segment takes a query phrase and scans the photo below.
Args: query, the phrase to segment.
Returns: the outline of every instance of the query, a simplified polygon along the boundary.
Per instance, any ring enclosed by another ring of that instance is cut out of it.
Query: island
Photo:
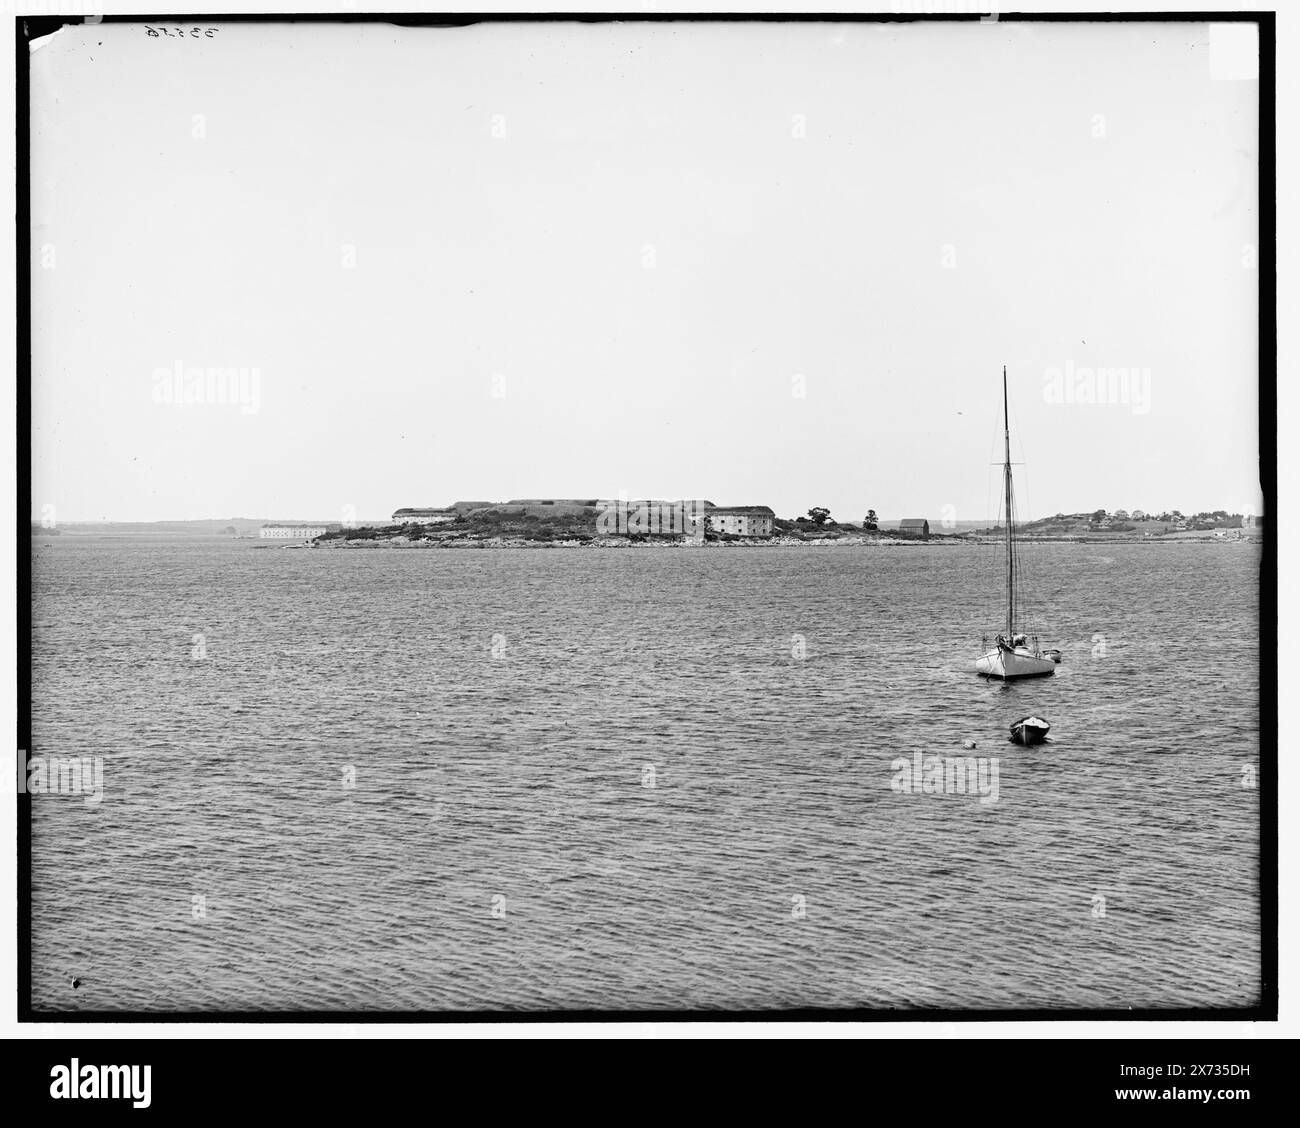
[[[794,545],[891,546],[981,544],[1000,539],[1005,533],[999,526],[974,528],[967,522],[907,518],[889,523],[878,522],[874,509],[861,521],[836,521],[825,507],[811,507],[805,516],[784,519],[762,505],[723,506],[710,502],[535,498],[497,502],[467,501],[443,507],[397,509],[388,523],[305,528],[297,543],[315,547],[474,548],[774,547]],[[1058,514],[1017,527],[1021,540],[1103,542],[1178,539],[1243,540],[1259,532],[1258,518],[1218,510],[1187,517],[1176,511],[1149,516],[1143,510]],[[282,525],[269,535],[282,536]]]

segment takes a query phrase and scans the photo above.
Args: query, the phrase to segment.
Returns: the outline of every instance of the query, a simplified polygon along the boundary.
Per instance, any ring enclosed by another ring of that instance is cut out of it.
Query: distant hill
[[[1158,518],[1147,515],[1135,519],[1124,511],[1112,514],[1100,510],[1087,513],[1059,514],[1016,525],[1020,535],[1049,537],[1116,536],[1173,536],[1191,533],[1211,533],[1217,529],[1241,529],[1241,515],[1218,511],[1185,516],[1181,514],[1161,514]],[[976,530],[984,534],[994,534],[1002,527],[994,525]]]
[[[223,518],[146,522],[60,522],[56,527],[62,533],[83,535],[92,534],[140,534],[169,535],[256,536],[264,524],[281,523],[280,519]],[[310,519],[294,518],[282,522],[293,524],[310,523]],[[45,532],[37,522],[32,522],[32,531],[37,534]]]

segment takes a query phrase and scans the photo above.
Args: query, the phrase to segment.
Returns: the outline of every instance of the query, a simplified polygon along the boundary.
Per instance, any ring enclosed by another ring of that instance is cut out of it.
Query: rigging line
[[[1029,485],[1028,458],[1023,439],[1023,433],[1016,409],[1011,407],[1010,413],[1016,424],[1014,432],[1017,436],[1015,444],[1019,452],[1019,460],[1017,464],[1022,467],[1021,478],[1025,503],[1021,510],[1026,520],[1029,520],[1033,510],[1030,503],[1031,493]]]
[[[983,517],[986,533],[979,539],[982,550],[980,573],[983,587],[992,592],[1000,589],[1002,578],[998,567],[1000,554],[996,550],[996,537],[989,537],[990,517],[994,529],[999,525],[1002,505],[1001,475],[1000,470],[997,478],[999,505],[995,512],[992,506],[992,497],[994,486],[994,458],[1000,437],[1001,421],[999,413],[995,410],[991,419],[989,447],[986,463],[986,502]]]
[[[1007,542],[1009,559],[1008,567],[1010,618],[1008,625],[1009,632],[1014,634],[1019,608],[1017,576],[1018,572],[1018,554],[1015,546],[1014,531],[1015,498],[1014,481],[1009,479],[1007,487],[1008,507],[1008,538]]]
[[[984,519],[986,523],[989,517],[992,513],[991,499],[993,486],[993,482],[991,456],[992,452],[990,450],[990,464],[986,471],[986,504],[984,514]]]
[[[985,522],[993,514],[991,500],[994,479],[992,473],[993,466],[1002,466],[1000,461],[995,463],[994,458],[1001,438],[1002,422],[1000,415],[995,410],[993,418],[987,463],[986,478],[986,504],[984,516]],[[1001,478],[999,473],[998,483],[999,497],[999,514],[1002,506],[1001,487]]]
[[[1034,565],[1034,555],[1031,549],[1028,555],[1022,555],[1018,548],[1016,566],[1018,580],[1016,606],[1017,612],[1022,618],[1022,633],[1038,626],[1032,598],[1037,580],[1037,571]],[[1019,464],[1021,468],[1021,493],[1023,504],[1016,507],[1024,523],[1032,519],[1032,507],[1028,456],[1017,410],[1011,407],[1010,414],[1016,422],[1015,432],[1017,436],[1015,444],[1019,452]]]

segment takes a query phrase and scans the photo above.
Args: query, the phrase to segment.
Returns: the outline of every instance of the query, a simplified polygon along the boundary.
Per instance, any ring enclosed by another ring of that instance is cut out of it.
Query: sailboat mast
[[[1004,475],[1006,532],[1007,579],[1007,599],[1006,632],[1008,643],[1013,635],[1014,602],[1014,566],[1012,516],[1012,488],[1009,434],[1009,416],[1007,402],[1007,384],[1006,369],[1004,365],[1003,378],[1004,404],[1004,432],[1005,452]]]

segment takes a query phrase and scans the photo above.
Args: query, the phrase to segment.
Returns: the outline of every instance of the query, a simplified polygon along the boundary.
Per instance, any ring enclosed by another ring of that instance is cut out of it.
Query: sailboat
[[[1051,675],[1060,659],[1059,650],[1040,650],[1037,636],[1018,631],[1016,624],[1017,561],[1007,399],[1007,380],[1005,365],[1003,372],[1004,432],[1005,453],[1004,476],[1006,571],[1006,611],[1004,631],[996,636],[993,644],[975,662],[976,672],[983,676],[1010,679]]]

